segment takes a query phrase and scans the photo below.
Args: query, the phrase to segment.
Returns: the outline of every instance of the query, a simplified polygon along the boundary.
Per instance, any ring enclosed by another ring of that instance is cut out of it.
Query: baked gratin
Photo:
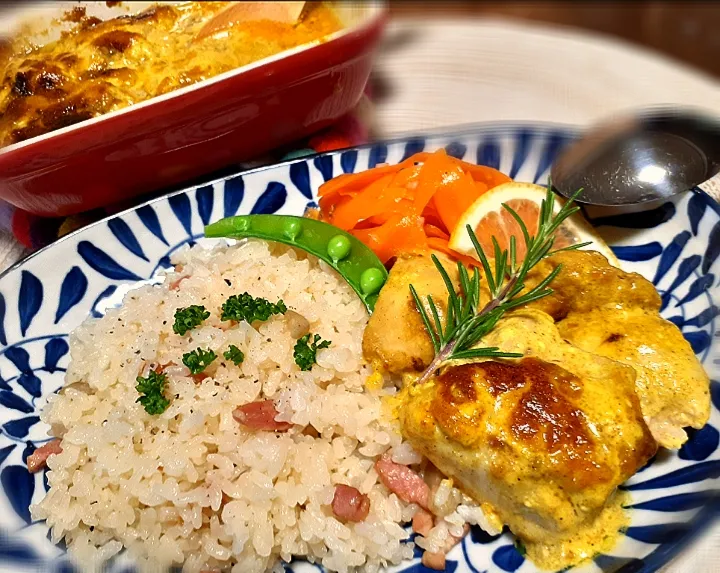
[[[158,4],[138,14],[120,16],[104,21],[87,15],[84,7],[75,8],[64,17],[72,25],[57,40],[41,45],[33,44],[22,35],[0,41],[0,146],[10,145],[138,103],[304,44],[319,40],[342,28],[341,23],[332,8],[324,3],[283,2],[279,3],[188,2],[173,4]]]

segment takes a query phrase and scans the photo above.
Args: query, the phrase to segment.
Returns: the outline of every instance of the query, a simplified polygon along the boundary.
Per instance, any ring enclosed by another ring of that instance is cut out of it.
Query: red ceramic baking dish
[[[387,15],[383,2],[363,3],[340,2],[334,6],[345,27],[320,43],[308,44],[123,109],[0,149],[0,199],[38,215],[63,216],[118,202],[136,195],[176,186],[303,137],[328,125],[351,109],[359,101],[370,72],[373,56]],[[134,13],[146,8],[148,3],[122,3]],[[58,3],[52,6],[55,18],[68,9],[68,3]],[[2,28],[9,29],[9,17],[3,16]],[[27,9],[38,13],[39,7],[31,3]]]

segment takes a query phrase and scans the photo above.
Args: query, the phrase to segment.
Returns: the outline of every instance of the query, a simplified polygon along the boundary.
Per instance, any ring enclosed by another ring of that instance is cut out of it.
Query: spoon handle
[[[720,172],[708,180],[698,185],[699,187],[717,201],[720,202]]]

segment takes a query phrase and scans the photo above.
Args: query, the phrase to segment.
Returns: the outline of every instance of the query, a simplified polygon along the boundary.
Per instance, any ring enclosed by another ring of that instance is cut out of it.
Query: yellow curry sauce
[[[617,542],[623,530],[630,525],[630,517],[628,511],[623,508],[629,503],[629,493],[617,491],[608,501],[606,506],[598,516],[588,524],[581,526],[569,538],[553,543],[532,543],[526,544],[526,556],[541,569],[552,571],[561,571],[569,566],[581,564],[599,554],[606,553],[612,549]]]
[[[291,24],[262,20],[243,22],[198,40],[199,31],[231,2],[187,2],[172,5],[160,4],[136,15],[126,15],[103,21],[85,15],[84,8],[77,8],[66,16],[75,24],[57,40],[42,46],[30,45],[20,37],[0,44],[0,146],[9,145],[131,105],[251,63],[303,44],[315,41],[341,29],[342,25],[332,8],[323,3],[307,3],[297,23]]]
[[[647,463],[659,447],[677,448],[687,440],[686,426],[702,428],[709,416],[708,377],[678,328],[660,316],[661,299],[654,286],[640,275],[620,270],[595,251],[571,251],[554,254],[534,267],[524,281],[529,290],[556,271],[551,295],[506,313],[477,344],[523,357],[456,360],[420,379],[420,372],[431,365],[436,352],[409,288],[412,284],[420,300],[446,301],[449,289],[460,289],[460,280],[449,263],[446,278],[435,272],[428,252],[399,257],[389,274],[363,336],[363,353],[374,368],[404,380],[399,394],[385,400],[386,412],[395,419],[405,440],[482,507],[489,516],[507,526],[526,547],[528,558],[545,570],[560,570],[583,562],[613,547],[630,521],[626,494],[618,493],[618,487]],[[489,294],[480,288],[480,301],[488,301]]]

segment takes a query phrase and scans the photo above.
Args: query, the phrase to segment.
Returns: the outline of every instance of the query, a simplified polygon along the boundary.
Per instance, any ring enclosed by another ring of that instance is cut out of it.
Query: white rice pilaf
[[[31,510],[34,519],[46,519],[54,542],[63,538],[82,567],[97,566],[126,547],[143,570],[160,570],[183,563],[183,571],[228,571],[249,573],[283,569],[279,563],[299,555],[335,571],[372,571],[413,557],[406,527],[418,507],[402,501],[380,482],[373,463],[388,449],[399,464],[425,463],[401,438],[393,421],[383,416],[382,397],[397,391],[389,382],[381,391],[369,392],[364,384],[371,370],[362,357],[361,343],[368,316],[362,304],[345,282],[323,263],[296,250],[253,240],[233,246],[196,247],[179,252],[173,261],[183,269],[169,275],[163,284],[130,291],[120,308],[109,310],[102,319],[89,319],[70,336],[71,359],[63,392],[51,397],[41,417],[62,440],[62,453],[48,458],[50,493]],[[317,363],[310,372],[301,372],[293,360],[294,340],[285,317],[276,316],[253,327],[244,322],[231,326],[220,320],[220,306],[229,296],[243,292],[275,302],[280,299],[310,322],[310,330],[332,343],[317,353]],[[446,515],[419,544],[433,551],[443,546],[449,534],[460,535],[465,521],[482,522],[482,512],[446,480],[436,494]],[[281,419],[296,424],[286,433],[249,431],[232,418],[235,407],[268,398],[275,400]],[[136,377],[162,365],[168,377],[169,408],[162,415],[150,416],[137,401]],[[331,504],[336,483],[354,486],[371,499],[370,515],[361,523],[343,523],[332,514]],[[202,325],[182,337],[172,332],[175,309],[191,305],[204,305],[212,314]],[[197,384],[181,361],[183,354],[199,347],[213,350],[219,357],[207,370],[208,377]],[[239,367],[221,357],[231,343],[243,350],[246,359]]]

